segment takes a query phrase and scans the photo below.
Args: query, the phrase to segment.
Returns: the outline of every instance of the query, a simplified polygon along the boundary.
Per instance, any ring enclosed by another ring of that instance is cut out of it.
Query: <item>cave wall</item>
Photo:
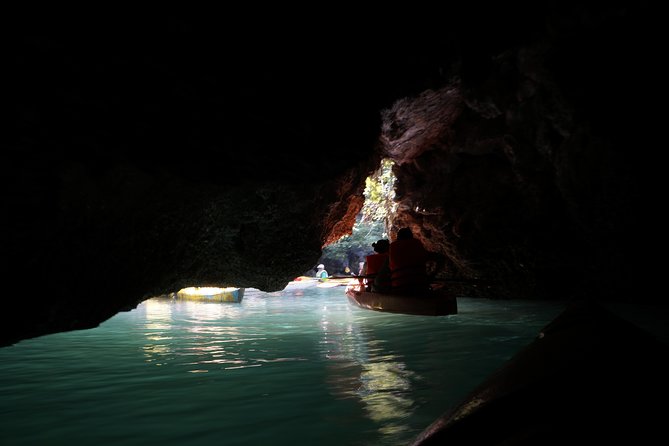
[[[304,48],[291,45],[291,35],[241,47],[235,30],[220,27],[216,19],[176,17],[155,22],[92,20],[34,21],[17,23],[5,57],[9,67],[4,97],[13,111],[2,143],[6,169],[3,179],[3,211],[8,217],[3,242],[6,295],[12,296],[2,317],[2,343],[57,331],[92,327],[123,309],[132,308],[145,298],[175,291],[186,285],[235,285],[275,292],[316,263],[325,244],[348,232],[361,205],[365,177],[375,169],[379,159],[374,150],[379,135],[379,109],[392,99],[373,75],[379,71],[378,60],[363,61],[360,72],[351,72],[336,47],[325,41],[321,55],[305,58]]]
[[[213,16],[184,14],[164,17],[97,15],[81,21],[72,16],[15,19],[3,44],[6,70],[2,97],[9,113],[2,139],[4,166],[2,204],[7,226],[2,235],[6,304],[0,323],[1,344],[57,331],[91,327],[146,298],[190,285],[239,285],[273,292],[315,264],[323,247],[349,231],[360,205],[364,181],[384,155],[396,160],[401,211],[395,224],[416,224],[429,246],[447,257],[442,273],[487,279],[495,285],[488,295],[542,298],[588,292],[612,298],[611,289],[629,285],[631,273],[615,266],[636,247],[627,234],[640,228],[627,207],[640,192],[638,164],[628,150],[645,147],[640,116],[651,89],[643,22],[650,14],[645,5],[596,7],[566,4],[518,9],[497,4],[483,14],[475,3],[442,15],[440,11],[396,11],[391,20],[361,21],[343,29],[341,23],[311,24],[304,29],[285,22],[259,23],[241,33]],[[568,277],[574,286],[556,288],[558,277]]]
[[[527,298],[556,299],[589,298],[622,301],[659,300],[653,297],[648,261],[648,250],[654,243],[650,230],[656,217],[649,215],[642,195],[654,192],[648,185],[658,173],[638,157],[655,143],[645,110],[650,102],[656,73],[652,19],[638,10],[614,5],[608,9],[568,8],[546,18],[544,31],[516,39],[511,46],[492,48],[485,61],[473,55],[450,67],[445,85],[399,100],[383,112],[382,152],[396,162],[397,192],[400,212],[395,219],[393,231],[410,225],[430,250],[445,256],[443,277],[466,279],[458,285],[465,294],[502,298]]]

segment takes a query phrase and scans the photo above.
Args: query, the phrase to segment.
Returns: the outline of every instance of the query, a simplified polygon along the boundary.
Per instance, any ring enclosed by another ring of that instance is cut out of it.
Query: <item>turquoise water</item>
[[[343,287],[264,293],[248,288],[242,303],[179,302],[166,298],[150,299],[131,311],[118,314],[94,329],[48,335],[0,349],[0,445],[12,445],[223,445],[406,445],[446,410],[458,403],[493,371],[534,338],[542,327],[563,310],[563,304],[459,298],[459,315],[432,317],[387,314],[352,307],[346,300]]]

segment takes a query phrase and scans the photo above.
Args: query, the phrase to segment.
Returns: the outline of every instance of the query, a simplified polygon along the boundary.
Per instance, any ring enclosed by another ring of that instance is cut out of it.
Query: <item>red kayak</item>
[[[350,303],[359,307],[377,311],[397,313],[417,315],[424,315],[437,316],[457,314],[457,302],[456,297],[443,287],[430,290],[422,293],[412,294],[387,294],[374,292],[362,291],[360,285],[356,284],[347,286],[346,291],[347,297]]]

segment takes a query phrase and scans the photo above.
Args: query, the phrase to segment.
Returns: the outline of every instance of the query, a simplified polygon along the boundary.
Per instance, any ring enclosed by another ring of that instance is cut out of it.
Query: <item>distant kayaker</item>
[[[365,261],[360,261],[359,264],[358,275],[360,276],[364,274]]]
[[[328,273],[325,269],[325,268],[324,264],[319,264],[317,267],[316,278],[317,278],[322,281],[323,280],[327,279],[329,277]]]

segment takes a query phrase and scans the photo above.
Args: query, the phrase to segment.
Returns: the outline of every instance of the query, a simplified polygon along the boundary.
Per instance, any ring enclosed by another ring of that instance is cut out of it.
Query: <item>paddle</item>
[[[327,278],[336,279],[359,279],[370,278],[375,277],[375,275],[332,275]]]

